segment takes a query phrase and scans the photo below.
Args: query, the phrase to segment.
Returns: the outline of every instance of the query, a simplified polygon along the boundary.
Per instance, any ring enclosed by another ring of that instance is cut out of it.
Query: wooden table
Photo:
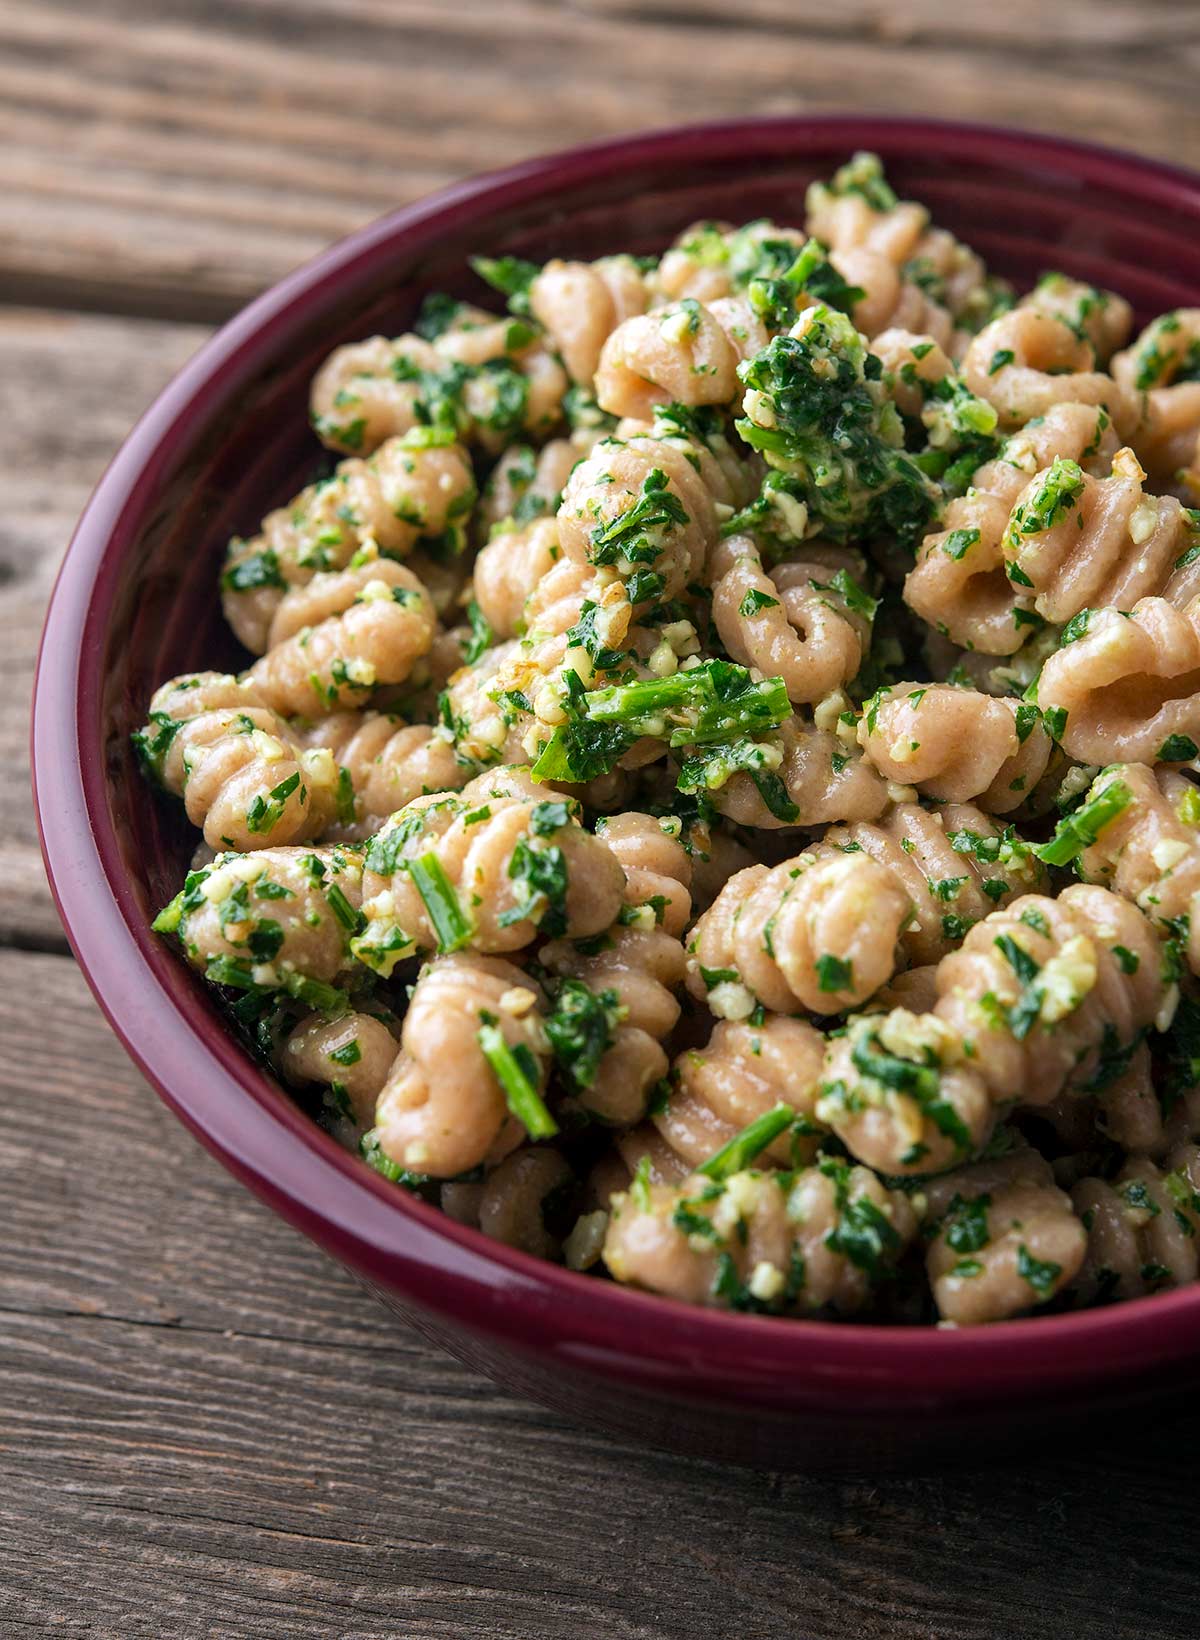
[[[27,792],[26,706],[41,612],[71,526],[104,462],[148,400],[220,320],[295,263],[382,210],[477,169],[585,138],[705,115],[868,106],[1014,121],[1112,141],[1200,166],[1200,9],[1186,0],[1009,0],[1005,6],[951,5],[948,0],[583,0],[0,0],[0,462],[0,963],[4,1093],[0,1105],[0,1635],[509,1637],[925,1640],[1183,1640],[1198,1635],[1193,1421],[1132,1436],[1097,1428],[1091,1454],[940,1477],[856,1482],[749,1474],[622,1447],[510,1397],[423,1345],[210,1162],[141,1082],[104,1026],[68,953],[42,877]]]

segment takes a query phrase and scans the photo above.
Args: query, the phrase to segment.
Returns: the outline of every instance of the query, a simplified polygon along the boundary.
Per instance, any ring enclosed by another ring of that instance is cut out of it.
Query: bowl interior
[[[863,145],[878,150],[900,195],[925,201],[939,223],[975,246],[994,270],[1025,285],[1047,267],[1116,289],[1132,301],[1140,323],[1166,308],[1200,302],[1200,184],[1170,170],[1077,145],[918,121],[798,120],[699,128],[585,150],[468,185],[377,224],[276,288],[221,334],[178,379],[121,453],[84,520],[57,592],[40,669],[35,764],[48,860],[65,920],[101,1000],[143,1067],[171,1094],[169,1053],[192,1047],[250,1098],[267,1123],[246,1136],[242,1173],[269,1193],[272,1166],[262,1134],[295,1132],[291,1102],[229,1040],[204,984],[147,932],[147,921],[178,888],[196,840],[178,805],[150,795],[135,765],[128,740],[158,682],[193,668],[241,665],[245,659],[221,622],[216,575],[229,535],[254,533],[261,517],[329,465],[307,424],[308,381],[332,346],[376,332],[400,333],[430,289],[489,301],[465,263],[472,253],[590,257],[608,251],[659,252],[681,228],[700,218],[803,220],[805,188]],[[199,1129],[206,1127],[202,1090],[175,1090],[177,1108]],[[476,1246],[474,1255],[521,1281],[522,1257]],[[303,1140],[346,1178],[348,1164],[315,1128]],[[305,1224],[330,1243],[335,1208],[324,1202]],[[425,1209],[382,1199],[379,1210],[423,1220]],[[479,1238],[448,1226],[444,1234],[465,1250]],[[152,1042],[157,1009],[173,1016]],[[294,1190],[282,1208],[303,1223]],[[363,1266],[347,1229],[344,1252]]]

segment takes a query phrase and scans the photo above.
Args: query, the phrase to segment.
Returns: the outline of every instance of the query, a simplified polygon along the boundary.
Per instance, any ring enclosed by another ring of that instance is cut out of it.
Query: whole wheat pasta
[[[252,679],[208,672],[172,679],[160,686],[150,701],[147,724],[135,734],[135,744],[144,767],[165,790],[183,798],[189,820],[202,830],[210,848],[243,850],[307,840],[323,831],[336,816],[339,771],[333,759],[320,749],[306,750],[266,700]]]
[[[650,300],[646,279],[631,257],[614,256],[587,263],[554,259],[544,265],[529,286],[529,306],[534,317],[542,324],[574,382],[591,388],[605,340],[625,320],[644,311]]]
[[[310,416],[318,435],[329,447],[351,451],[374,451],[389,438],[401,436],[419,424],[420,373],[437,371],[442,361],[430,342],[412,333],[389,339],[379,335],[339,347],[330,354],[313,380],[310,397]]]
[[[738,227],[728,223],[701,221],[684,230],[660,260],[651,277],[657,296],[670,303],[692,298],[705,303],[722,299],[746,287],[753,278],[784,273],[805,247],[806,235],[799,230],[763,218]]]
[[[944,230],[931,227],[928,210],[915,202],[899,200],[886,180],[876,156],[859,153],[827,183],[816,183],[809,189],[806,202],[808,231],[831,249],[832,258],[848,282],[863,287],[867,295],[854,309],[855,324],[869,336],[893,326],[929,333],[959,354],[973,331],[1006,299],[1006,286],[989,278],[979,256]]]
[[[458,757],[453,743],[439,728],[419,723],[408,723],[397,713],[378,711],[344,711],[316,721],[302,733],[305,744],[328,750],[342,774],[341,804],[338,816],[342,836],[369,837],[393,813],[421,795],[457,790],[471,778],[473,768]]]
[[[995,912],[968,933],[961,949],[945,957],[939,967],[937,1015],[975,1048],[974,1064],[995,1100],[1015,1099],[1035,1108],[1067,1088],[1085,1088],[1157,1020],[1167,1023],[1175,1000],[1157,936],[1140,910],[1098,886],[1075,884],[1053,898],[1026,894]]]
[[[559,539],[564,552],[576,562],[604,568],[624,582],[631,604],[676,597],[699,574],[717,533],[713,499],[681,451],[669,442],[637,435],[625,443],[605,439],[571,474],[558,513]]]
[[[472,584],[474,599],[488,626],[494,640],[502,641],[518,636],[526,626],[526,604],[562,557],[556,520],[540,516],[527,524],[494,532],[476,558]]]
[[[246,674],[265,701],[281,713],[314,716],[350,703],[364,703],[377,686],[404,683],[418,660],[430,649],[437,626],[433,604],[423,586],[407,568],[388,559],[374,559],[355,567],[322,575],[284,595],[271,624],[272,645]]]
[[[1175,497],[1146,495],[1143,486],[1145,474],[1130,448],[1115,453],[1108,477],[1093,477],[1071,461],[1057,458],[1050,468],[1037,475],[1017,498],[1002,540],[1008,578],[1027,591],[1038,617],[1062,625],[1088,608],[1105,606],[1128,611],[1143,596],[1160,595],[1180,608],[1200,586],[1190,564],[1179,565],[1200,545],[1200,515],[1187,511]]]
[[[919,793],[942,803],[975,800],[986,813],[1004,815],[1024,804],[1044,774],[1054,746],[1036,708],[1008,699],[996,698],[972,689],[947,684],[903,682],[877,693],[868,703],[856,730],[864,753],[886,779],[914,786]]]
[[[547,1224],[548,1208],[573,1185],[573,1175],[567,1161],[550,1145],[523,1145],[487,1172],[478,1188],[476,1222],[484,1234],[508,1246],[546,1260],[561,1257],[562,1239]]]
[[[1042,275],[1037,284],[1017,305],[1022,308],[1031,308],[1064,321],[1089,344],[1098,364],[1108,365],[1114,353],[1127,342],[1132,324],[1132,308],[1126,300],[1114,292],[1097,288],[1054,271]]]
[[[368,977],[351,953],[351,940],[358,926],[362,876],[361,854],[333,844],[309,847],[281,846],[243,854],[218,854],[212,863],[190,874],[182,890],[158,918],[155,927],[176,937],[189,961],[214,982],[241,990],[287,991],[316,1008],[340,1007],[343,1001],[332,987],[360,984]]]
[[[621,1151],[636,1167],[639,1143],[653,1156],[661,1156],[663,1145],[678,1160],[678,1178],[684,1176],[781,1103],[793,1110],[796,1120],[758,1154],[755,1165],[787,1168],[813,1161],[823,1131],[813,1116],[823,1063],[824,1039],[807,1021],[773,1013],[760,1021],[717,1020],[705,1045],[684,1050],[674,1062],[670,1084],[648,1123],[622,1141]]]
[[[1147,1043],[1142,1043],[1130,1054],[1128,1065],[1102,1087],[1086,1094],[1068,1094],[1037,1111],[1040,1119],[1049,1122],[1059,1143],[1071,1152],[1067,1165],[1056,1163],[1068,1184],[1078,1181],[1080,1162],[1107,1154],[1114,1145],[1127,1154],[1144,1155],[1157,1162],[1180,1145],[1200,1139],[1200,1090],[1188,1071],[1180,1078],[1168,1060],[1154,1058]],[[1174,1021],[1167,1041],[1177,1028]],[[1180,1011],[1188,1005],[1181,1000]]]
[[[991,655],[1012,655],[1040,622],[1032,614],[1032,599],[1009,576],[1002,546],[1014,506],[1026,484],[1060,457],[1092,470],[1115,452],[1116,443],[1107,412],[1093,405],[1060,403],[1049,408],[1044,417],[1011,436],[996,457],[978,469],[967,492],[946,506],[938,529],[925,537],[904,587],[905,603],[938,631],[965,648]]]
[[[498,1066],[515,1059],[539,1099],[545,1085],[549,1052],[542,1024],[542,997],[524,971],[499,958],[463,953],[436,958],[420,973],[404,1022],[400,1049],[378,1094],[372,1136],[381,1154],[403,1169],[438,1178],[450,1178],[489,1161],[498,1161],[519,1143],[523,1125],[510,1111]]]
[[[575,1065],[569,1075],[581,1107],[607,1122],[627,1126],[643,1118],[650,1092],[666,1073],[669,1061],[663,1045],[678,1022],[680,1008],[676,993],[684,978],[685,954],[679,937],[690,917],[691,860],[679,837],[679,821],[628,811],[598,823],[597,835],[620,865],[626,879],[619,919],[599,940],[580,946],[562,938],[543,945],[538,960],[553,975],[566,982],[557,995],[559,1016],[551,1022],[552,1036],[575,1054]]]
[[[393,1017],[352,1009],[338,1014],[314,1013],[307,1015],[290,1032],[279,1050],[278,1062],[280,1071],[289,1082],[316,1084],[329,1089],[331,1106],[355,1129],[355,1141],[373,1125],[376,1101],[398,1053],[399,1022]]]
[[[764,347],[770,336],[766,325],[746,300],[731,295],[704,305],[692,298],[625,320],[606,338],[595,375],[597,398],[602,409],[617,416],[648,417],[659,404],[728,405],[739,393],[737,365]]]
[[[926,972],[964,939],[969,928],[1016,895],[1044,889],[1047,874],[1030,846],[1009,827],[1002,827],[973,803],[947,802],[931,809],[914,802],[898,802],[877,821],[835,827],[827,831],[820,848],[852,855],[864,854],[886,869],[909,897],[912,910],[897,939],[904,959]],[[895,987],[904,983],[900,973],[888,982]]]
[[[771,868],[757,864],[734,876],[697,924],[689,941],[688,986],[693,995],[721,1018],[746,1018],[758,1003],[783,1013],[802,1009],[818,1015],[838,1013],[858,1006],[893,974],[897,939],[913,908],[911,898],[889,870],[865,854],[814,849]]]
[[[509,446],[501,456],[482,489],[473,524],[477,538],[485,543],[496,526],[507,521],[519,526],[555,512],[573,466],[586,456],[596,441],[594,433],[581,432],[550,440],[539,449],[523,444]]]
[[[797,713],[780,724],[777,747],[778,761],[768,761],[761,775],[737,772],[711,796],[721,813],[736,824],[768,830],[791,826],[812,826],[879,817],[889,802],[888,786],[867,759],[850,747],[832,729],[820,728]]]
[[[344,569],[364,549],[393,558],[407,557],[421,537],[439,537],[463,522],[477,497],[474,477],[467,454],[453,442],[430,442],[418,433],[414,439],[390,439],[367,461],[356,458],[341,463],[331,477],[310,486],[285,507],[266,516],[259,535],[250,540],[232,539],[221,580],[223,610],[238,637],[253,653],[262,654],[271,645],[271,625],[286,594],[318,574]]]
[[[846,1035],[831,1042],[817,1118],[831,1126],[856,1158],[887,1173],[936,1172],[972,1157],[989,1137],[996,1105],[1018,1099],[1034,1107],[1049,1103],[1068,1087],[1083,1087],[1102,1074],[1109,1059],[1126,1051],[1172,1003],[1156,935],[1137,908],[1104,890],[1076,884],[1055,898],[1026,894],[970,928],[961,947],[941,960],[937,976],[938,1003],[928,1015],[901,1010],[853,1019]]]
[[[1002,428],[1019,428],[1059,404],[1070,402],[1103,406],[1123,440],[1130,437],[1138,421],[1137,401],[1112,377],[1097,369],[1092,345],[1065,320],[1035,306],[1017,307],[993,320],[974,337],[963,358],[962,373],[969,390],[995,406]]]
[[[526,946],[539,934],[575,939],[599,934],[615,920],[623,898],[624,872],[611,850],[578,823],[578,804],[546,794],[531,783],[521,769],[505,769],[475,777],[459,792],[418,798],[392,816],[371,841],[365,855],[363,902],[366,930],[354,945],[358,956],[387,977],[401,956],[464,947],[491,953],[512,952]]]
[[[1164,930],[1182,942],[1182,952],[1195,973],[1200,971],[1200,915],[1195,914],[1200,884],[1200,791],[1181,774],[1136,763],[1110,765],[1097,776],[1078,809],[1063,822],[1051,848],[1056,860],[1074,859],[1084,880],[1104,885],[1133,902]]]
[[[754,537],[738,534],[723,540],[711,556],[712,618],[726,650],[736,660],[769,676],[783,676],[790,700],[798,704],[815,704],[858,675],[869,644],[875,601],[865,589],[866,573],[862,557],[845,549],[812,543],[767,571]]]
[[[1155,482],[1164,485],[1180,484],[1193,499],[1200,498],[1200,307],[1163,314],[1144,329],[1129,348],[1112,359],[1113,375],[1128,393],[1140,396],[1141,418],[1131,438],[1139,457]]]
[[[1140,599],[1128,612],[1108,608],[1091,611],[1063,636],[1070,639],[1044,663],[1037,685],[1037,699],[1044,719],[1066,752],[1081,763],[1097,765],[1113,762],[1182,762],[1190,760],[1200,739],[1200,602],[1194,600],[1181,612],[1161,597]]]
[[[516,436],[548,433],[560,421],[567,374],[533,327],[457,303],[452,316],[431,340],[409,334],[392,339],[378,336],[334,350],[314,380],[310,403],[312,424],[322,442],[333,449],[367,454],[385,440],[431,425],[449,426],[469,442],[494,451]]]
[[[1068,1196],[1056,1186],[1050,1167],[1035,1150],[1019,1149],[1000,1159],[980,1163],[942,1175],[924,1189],[926,1227],[934,1233],[925,1260],[940,1319],[958,1326],[995,1322],[1019,1315],[1051,1300],[1074,1280],[1084,1262],[1088,1238]]]
[[[602,1256],[615,1279],[687,1302],[775,1313],[803,1313],[826,1309],[849,1315],[864,1306],[875,1283],[884,1280],[916,1232],[916,1218],[905,1195],[885,1188],[868,1170],[832,1157],[793,1174],[740,1172],[718,1182],[698,1175],[678,1186],[638,1184],[615,1197]],[[865,1220],[873,1233],[864,1237],[853,1234],[851,1227]]]
[[[1072,1200],[1087,1235],[1087,1255],[1074,1285],[1075,1296],[1086,1304],[1134,1297],[1196,1281],[1200,1267],[1200,1149],[1186,1144],[1166,1157],[1161,1168],[1147,1158],[1132,1157],[1112,1183],[1096,1178],[1084,1179],[1071,1190]]]

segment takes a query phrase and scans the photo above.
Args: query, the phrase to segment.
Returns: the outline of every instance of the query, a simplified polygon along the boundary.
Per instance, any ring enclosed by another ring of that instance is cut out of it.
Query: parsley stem
[[[754,683],[747,669],[729,662],[711,661],[663,679],[653,679],[587,692],[583,702],[587,719],[600,723],[619,723],[630,731],[668,738],[671,746],[694,745],[726,738],[731,734],[766,730],[779,725],[791,712],[784,680],[780,676]]]
[[[793,1108],[781,1102],[756,1119],[719,1149],[694,1171],[721,1182],[744,1168],[795,1121],[796,1113]]]
[[[469,941],[473,932],[473,925],[462,909],[457,894],[436,854],[431,851],[408,862],[406,867],[421,897],[437,935],[439,952],[446,953],[462,949]]]
[[[532,1139],[553,1137],[558,1131],[558,1126],[533,1083],[522,1067],[516,1055],[505,1039],[498,1025],[485,1023],[477,1032],[477,1041],[504,1093],[508,1109],[525,1128]]]
[[[1114,780],[1084,803],[1079,809],[1060,820],[1053,836],[1045,844],[1035,847],[1033,852],[1046,865],[1063,866],[1075,859],[1083,850],[1096,842],[1100,832],[1133,802],[1133,794],[1126,782]]]

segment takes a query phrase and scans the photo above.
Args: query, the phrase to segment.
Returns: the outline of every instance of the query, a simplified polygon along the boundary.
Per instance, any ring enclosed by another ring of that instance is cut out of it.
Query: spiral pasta
[[[718,1020],[704,1046],[684,1050],[675,1060],[670,1087],[648,1123],[621,1140],[621,1152],[635,1169],[640,1154],[650,1154],[653,1164],[651,1178],[682,1178],[735,1138],[745,1128],[783,1102],[795,1113],[793,1124],[759,1153],[757,1164],[788,1168],[813,1160],[822,1130],[813,1118],[824,1051],[824,1039],[812,1025],[802,1020],[772,1013],[759,1021]]]
[[[419,976],[404,1022],[400,1049],[376,1101],[374,1135],[381,1153],[401,1167],[438,1178],[454,1177],[489,1160],[498,1160],[520,1142],[521,1124],[510,1112],[497,1064],[516,1056],[524,1076],[539,1096],[546,1082],[548,1051],[542,1026],[539,992],[524,972],[506,961],[473,953],[448,955],[431,962]],[[487,1031],[496,1033],[495,1045],[489,1054]]]
[[[553,1022],[574,1065],[571,1076],[581,1108],[607,1122],[627,1126],[644,1116],[649,1093],[669,1069],[664,1044],[678,1021],[680,1008],[675,992],[683,981],[685,958],[679,936],[689,919],[691,861],[678,835],[678,822],[627,811],[598,824],[597,835],[621,866],[626,881],[618,923],[584,949],[564,939],[543,945],[538,959],[551,974],[566,982],[558,996],[561,1019]]]
[[[329,752],[342,772],[342,802],[338,817],[342,836],[368,837],[379,829],[389,816],[420,796],[460,789],[472,775],[472,767],[459,758],[453,742],[437,727],[407,722],[396,713],[380,711],[344,711],[316,721],[304,733],[304,739]]]
[[[691,993],[722,1018],[748,1017],[757,1003],[789,1013],[799,1006],[817,1014],[833,1014],[857,1006],[892,975],[896,941],[913,908],[909,896],[887,870],[869,857],[813,850],[771,868],[756,864],[733,877],[695,928],[689,947],[688,982]]]
[[[1037,306],[1019,306],[987,324],[971,342],[962,361],[963,378],[971,392],[988,400],[996,408],[1002,428],[1018,429],[1061,403],[1077,403],[1104,407],[1122,439],[1130,438],[1139,418],[1135,399],[1111,376],[1097,369],[1095,352],[1089,341],[1064,319]]]
[[[675,403],[687,406],[728,404],[739,394],[738,365],[766,345],[770,332],[747,300],[731,296],[703,304],[692,298],[624,320],[605,340],[595,374],[597,398],[602,410],[621,417],[647,418],[658,405]]]
[[[925,537],[918,550],[917,561],[904,582],[904,599],[911,609],[958,645],[990,655],[1013,655],[1040,622],[1032,612],[1032,599],[1009,577],[1003,545],[1012,512],[1026,483],[1059,459],[1092,466],[1113,453],[1116,447],[1107,411],[1086,404],[1058,403],[1043,418],[1009,437],[996,458],[985,463],[975,474],[965,495],[948,503],[938,529]]]
[[[1017,499],[1001,542],[1009,580],[1027,590],[1037,616],[1061,625],[1090,607],[1105,606],[1127,611],[1143,596],[1160,595],[1179,607],[1198,589],[1197,572],[1181,562],[1200,544],[1200,515],[1188,511],[1173,497],[1147,496],[1143,490],[1144,472],[1130,448],[1122,448],[1112,458],[1111,474],[1102,478],[1085,473],[1078,465],[1058,457],[1049,469],[1036,476]]]
[[[1024,804],[1046,771],[1054,747],[1036,708],[953,685],[908,682],[894,685],[871,698],[858,724],[858,740],[868,758],[886,779],[911,785],[923,795],[941,802],[976,800],[986,813],[1005,815]]]
[[[246,674],[266,703],[283,714],[317,716],[350,702],[363,702],[377,686],[404,683],[418,660],[430,650],[438,622],[427,590],[407,568],[388,559],[377,559],[352,568],[319,576],[283,597],[271,625],[272,645]]]
[[[651,297],[645,278],[632,258],[614,255],[589,263],[552,259],[543,266],[529,286],[529,303],[532,314],[543,326],[574,382],[591,388],[605,341],[622,322],[644,311]]]
[[[517,528],[556,511],[564,487],[573,466],[589,452],[596,440],[594,434],[574,433],[569,437],[553,438],[539,449],[524,444],[509,446],[500,457],[484,485],[473,521],[479,539],[485,544],[496,526],[507,523]]]
[[[505,1245],[542,1259],[558,1259],[563,1252],[563,1238],[549,1223],[555,1203],[573,1188],[574,1176],[568,1163],[552,1145],[522,1145],[495,1165],[485,1169],[483,1178],[474,1182],[450,1182],[441,1187],[442,1210],[460,1222],[469,1224]]]
[[[847,1315],[863,1307],[874,1285],[885,1280],[916,1231],[916,1216],[903,1193],[887,1190],[869,1170],[831,1157],[793,1174],[741,1172],[719,1181],[697,1175],[680,1185],[638,1185],[614,1197],[603,1257],[615,1279],[690,1303],[771,1313],[805,1313],[825,1308]]]
[[[623,581],[630,603],[636,606],[652,600],[675,598],[698,576],[718,531],[712,498],[684,454],[671,442],[637,435],[626,442],[605,440],[571,473],[557,517],[561,549],[575,562],[603,568]]]
[[[1047,659],[1038,679],[1036,700],[1065,752],[1082,763],[1189,761],[1200,738],[1200,603],[1194,600],[1181,611],[1160,597],[1146,597],[1124,612],[1109,608],[1092,611],[1066,635],[1070,640]]]
[[[494,533],[476,558],[472,584],[475,601],[495,640],[504,641],[518,636],[525,627],[527,603],[561,559],[556,520],[548,518],[537,518],[528,524]]]
[[[960,944],[969,928],[1016,895],[1044,889],[1047,874],[1031,848],[1010,827],[1000,828],[994,819],[970,802],[945,802],[932,810],[912,801],[893,804],[879,820],[836,827],[826,832],[822,847],[852,856],[864,855],[886,869],[908,895],[912,909],[898,936],[900,952],[908,963],[926,970]],[[903,986],[904,974],[897,974],[890,983]]]
[[[1131,305],[1116,293],[1091,286],[1055,271],[1043,275],[1032,291],[1017,304],[1019,308],[1031,308],[1063,321],[1090,345],[1098,363],[1107,365],[1114,354],[1128,339],[1132,323]]]
[[[1155,482],[1166,485],[1181,484],[1193,497],[1200,497],[1200,309],[1179,309],[1156,318],[1127,349],[1112,360],[1112,373],[1127,393],[1141,395],[1141,419],[1132,437],[1137,453]]]
[[[995,1105],[1017,1099],[1034,1108],[1048,1103],[1069,1086],[1086,1086],[1113,1055],[1120,1055],[1161,1016],[1170,999],[1157,940],[1147,919],[1133,906],[1102,889],[1076,884],[1055,898],[1027,894],[989,915],[968,932],[960,949],[941,959],[937,976],[938,1001],[929,1015],[900,1010],[853,1019],[845,1036],[831,1042],[817,1117],[834,1129],[854,1157],[888,1174],[937,1172],[969,1158],[983,1145],[993,1125]]]
[[[925,1257],[930,1283],[941,1320],[961,1327],[1007,1319],[1047,1302],[1072,1283],[1084,1264],[1088,1235],[1073,1210],[1070,1197],[1056,1186],[1050,1167],[1036,1151],[1021,1148],[1004,1157],[951,1172],[929,1183],[924,1189],[926,1226],[934,1233]]]
[[[465,519],[476,499],[475,480],[467,454],[451,440],[430,440],[420,433],[385,443],[369,460],[353,459],[341,463],[331,477],[310,486],[285,507],[266,516],[260,534],[248,541],[235,537],[230,544],[221,582],[224,615],[240,640],[255,654],[263,654],[272,642],[271,625],[286,595],[319,574],[344,569],[363,549],[395,559],[407,556],[421,537],[442,537]]]
[[[931,227],[928,210],[915,202],[899,200],[885,178],[877,157],[859,153],[827,183],[814,183],[807,192],[807,230],[829,248],[841,274],[865,293],[852,312],[857,327],[870,337],[892,326],[932,334],[941,345],[961,352],[966,332],[977,328],[996,306],[1006,300],[1006,286],[989,278],[978,256],[944,230]]]
[[[214,982],[241,990],[287,991],[315,1007],[339,1007],[343,1001],[330,987],[360,984],[367,976],[351,953],[351,941],[358,925],[362,877],[362,858],[355,850],[329,845],[308,847],[282,846],[241,854],[220,854],[209,864],[190,874],[184,887],[156,921],[157,930],[175,935],[189,961]]]
[[[769,676],[783,676],[789,697],[796,704],[815,704],[858,675],[869,645],[875,602],[864,588],[865,566],[857,553],[812,542],[768,571],[753,537],[739,534],[723,540],[711,556],[712,620],[728,653],[736,660]]]
[[[548,799],[515,768],[475,777],[459,792],[418,798],[395,814],[371,841],[365,856],[363,902],[366,930],[354,945],[357,955],[387,977],[400,956],[469,946],[474,950],[497,954],[521,949],[540,933],[574,939],[599,934],[615,920],[624,890],[624,874],[613,852],[578,823],[576,803]]]
[[[1113,765],[1103,770],[1088,789],[1084,802],[1061,826],[1056,858],[1075,858],[1082,878],[1103,885],[1133,902],[1164,930],[1181,941],[1183,952],[1194,972],[1200,972],[1200,916],[1193,915],[1200,884],[1200,792],[1180,774],[1135,763]]]
[[[134,738],[143,765],[167,791],[183,798],[189,821],[201,828],[210,848],[243,850],[307,840],[325,830],[336,814],[341,776],[327,749],[304,750],[252,679],[209,672],[168,680],[151,697],[147,723]]]
[[[1188,1144],[1171,1153],[1160,1170],[1149,1158],[1133,1157],[1111,1184],[1099,1178],[1084,1179],[1072,1189],[1072,1200],[1087,1235],[1087,1255],[1073,1288],[1079,1301],[1093,1303],[1138,1296],[1195,1281],[1200,1270],[1200,1255],[1197,1251],[1200,1228],[1200,1148]]]
[[[290,1032],[279,1050],[278,1063],[283,1076],[292,1083],[319,1085],[330,1090],[330,1102],[340,1119],[353,1127],[355,1142],[373,1124],[376,1101],[397,1056],[399,1024],[393,1017],[350,1009],[344,1012],[308,1014]]]
[[[769,742],[761,773],[738,772],[711,794],[718,811],[736,824],[768,830],[791,826],[811,826],[879,817],[889,802],[888,786],[869,761],[844,743],[834,730],[823,728],[795,713],[780,725],[776,743]]]
[[[692,932],[688,970],[688,988],[715,1013],[726,1018],[746,1017],[758,1002],[773,1010],[834,1014],[860,1006],[891,978],[903,955],[917,963],[934,962],[960,942],[971,925],[1009,897],[1022,878],[1038,881],[1038,869],[1027,848],[1002,838],[984,814],[969,805],[952,805],[936,816],[913,804],[899,804],[877,825],[863,824],[829,830],[823,842],[772,868],[754,865],[732,877]]]
[[[452,314],[431,339],[409,334],[392,339],[378,336],[334,350],[314,379],[310,403],[312,425],[323,443],[334,449],[367,454],[386,440],[433,425],[450,426],[468,441],[494,451],[516,434],[549,432],[560,418],[568,377],[534,328],[463,304],[452,304]]]

